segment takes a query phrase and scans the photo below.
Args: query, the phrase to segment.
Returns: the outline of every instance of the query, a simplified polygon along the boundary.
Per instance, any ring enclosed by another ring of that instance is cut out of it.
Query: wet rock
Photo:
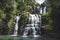
[[[7,21],[5,19],[1,18],[0,19],[0,35],[4,35],[9,33],[8,32]]]

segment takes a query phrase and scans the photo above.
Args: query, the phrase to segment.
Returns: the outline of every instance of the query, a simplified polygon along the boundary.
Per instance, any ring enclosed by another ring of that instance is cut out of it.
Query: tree
[[[53,21],[53,25],[55,30],[60,30],[60,18],[59,20],[60,14],[60,0],[48,0],[49,3],[51,8],[52,8],[51,13],[50,11],[50,16]]]

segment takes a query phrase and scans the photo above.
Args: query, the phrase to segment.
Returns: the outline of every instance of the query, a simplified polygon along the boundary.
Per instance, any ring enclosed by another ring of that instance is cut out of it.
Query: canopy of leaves
[[[18,13],[23,15],[24,16],[22,20],[24,21],[22,21],[24,24],[25,21],[23,20],[27,18],[26,15],[28,15],[27,12],[31,13],[32,11],[32,5],[35,5],[35,1],[33,0],[0,0],[0,18],[2,18],[6,20],[7,22],[8,27],[11,27],[12,23],[15,19],[14,20],[15,14],[19,14]],[[25,13],[24,14],[24,12],[25,12]]]

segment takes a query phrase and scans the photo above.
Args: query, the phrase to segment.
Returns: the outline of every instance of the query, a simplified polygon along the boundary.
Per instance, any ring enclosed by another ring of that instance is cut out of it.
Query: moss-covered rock
[[[29,13],[28,12],[24,12],[21,16],[21,17],[18,23],[19,23],[18,26],[19,26],[18,30],[20,31],[18,31],[20,35],[21,30],[24,28],[28,21],[28,15]]]

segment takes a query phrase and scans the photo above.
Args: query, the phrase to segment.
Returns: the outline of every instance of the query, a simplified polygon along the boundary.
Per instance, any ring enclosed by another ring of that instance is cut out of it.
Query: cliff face
[[[7,23],[5,19],[0,18],[0,35],[4,35],[7,34],[8,30]]]

